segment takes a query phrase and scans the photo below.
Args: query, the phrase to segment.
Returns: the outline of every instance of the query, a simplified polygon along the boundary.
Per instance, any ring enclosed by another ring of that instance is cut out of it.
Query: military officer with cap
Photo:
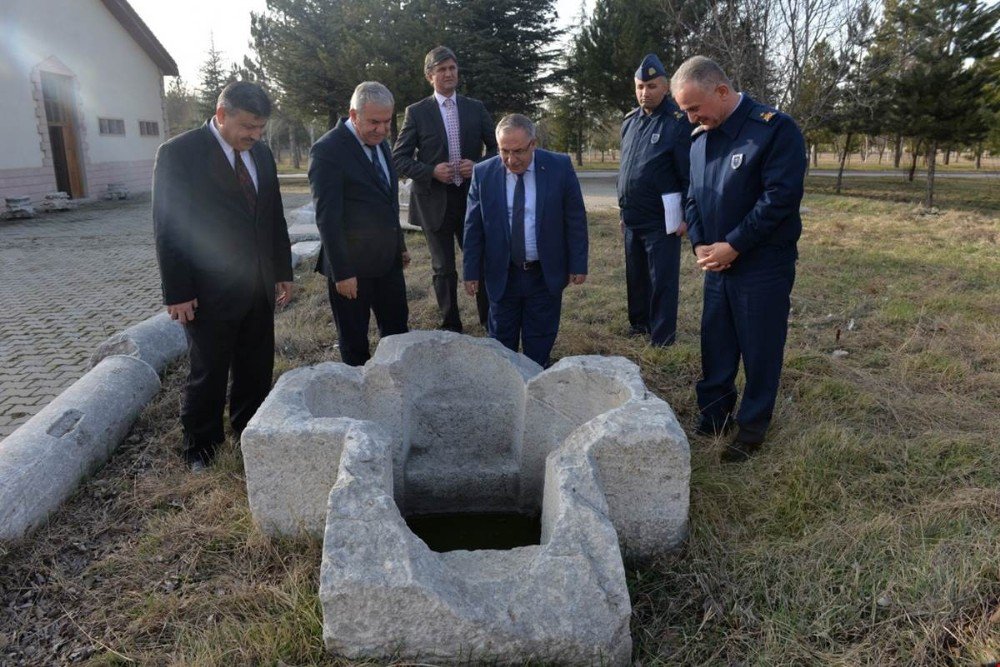
[[[656,54],[646,55],[634,75],[636,96],[639,106],[626,115],[621,132],[621,164],[617,186],[625,253],[628,314],[631,335],[649,334],[653,346],[666,346],[674,343],[677,320],[681,237],[685,232],[682,201],[688,189],[690,134],[694,128],[669,97],[669,83],[665,69]]]
[[[701,418],[696,432],[720,436],[730,427],[738,396],[734,382],[741,357],[746,377],[744,392],[735,420],[739,432],[721,455],[724,462],[744,461],[760,448],[770,423],[777,396],[797,254],[797,242],[802,229],[799,207],[803,194],[806,159],[804,136],[791,118],[736,91],[722,69],[710,59],[698,55],[684,62],[671,78],[671,91],[678,105],[698,127],[691,148],[691,180],[686,212],[690,239],[700,267],[705,271],[701,340],[703,379],[696,385]]]

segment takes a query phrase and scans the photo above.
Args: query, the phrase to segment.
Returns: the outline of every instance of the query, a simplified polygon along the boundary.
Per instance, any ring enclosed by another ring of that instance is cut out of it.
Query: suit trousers
[[[216,448],[224,439],[223,415],[226,402],[227,386],[231,377],[231,387],[229,391],[229,418],[233,430],[238,436],[269,393],[272,381],[274,356],[274,314],[263,287],[258,287],[248,311],[239,319],[214,320],[199,316],[184,326],[188,344],[190,370],[182,399],[181,420],[185,436],[185,458],[189,461],[198,460],[209,461],[214,456]]]
[[[406,298],[406,288],[402,266],[398,264],[382,276],[371,278],[357,278],[357,298],[351,299],[341,296],[336,289],[335,282],[328,278],[328,289],[334,321],[338,331],[340,353],[343,362],[351,366],[362,366],[370,357],[368,333],[371,313],[374,313],[380,337],[408,332],[408,306]]]
[[[702,380],[695,386],[701,415],[721,424],[730,415],[737,400],[737,391],[734,382],[741,357],[746,379],[743,397],[736,418],[743,436],[762,441],[770,422],[777,396],[786,338],[791,292],[795,276],[795,263],[784,261],[771,264],[759,263],[750,270],[705,273],[703,314],[701,325]]]
[[[460,332],[463,328],[457,299],[458,285],[455,244],[460,250],[463,246],[464,222],[466,203],[467,187],[448,185],[446,189],[447,193],[447,202],[444,218],[440,227],[436,231],[425,227],[424,231],[431,257],[433,272],[433,285],[442,321],[439,328]],[[488,321],[488,313],[489,303],[484,290],[477,292],[477,307],[480,323],[485,327]]]
[[[651,344],[655,346],[666,346],[675,343],[678,306],[681,238],[675,234],[667,234],[661,223],[648,229],[635,229],[625,226],[624,233],[628,318],[633,331],[641,331],[650,333]]]
[[[561,293],[553,295],[547,287],[540,265],[536,263],[533,268],[526,270],[513,266],[509,268],[505,291],[500,301],[490,301],[490,335],[512,351],[519,351],[519,342],[524,354],[544,368],[549,365],[551,352],[557,335],[561,311]]]

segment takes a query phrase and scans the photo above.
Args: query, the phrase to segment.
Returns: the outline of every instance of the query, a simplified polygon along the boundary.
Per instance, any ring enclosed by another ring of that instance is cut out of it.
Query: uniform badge
[[[655,134],[652,134],[650,143],[653,144],[659,143],[658,142],[660,138],[660,134],[658,133],[654,133]]]
[[[740,153],[741,154],[735,154],[731,156],[731,166],[733,170],[739,169],[743,162],[744,154]]]
[[[678,111],[674,113],[675,119],[677,120],[681,120],[686,115],[682,112]]]
[[[766,122],[770,122],[771,118],[775,116],[775,112],[769,111],[768,112],[764,112],[760,114],[760,117]]]
[[[657,70],[653,67],[649,67],[647,71],[647,72],[649,76],[653,76],[655,75]]]

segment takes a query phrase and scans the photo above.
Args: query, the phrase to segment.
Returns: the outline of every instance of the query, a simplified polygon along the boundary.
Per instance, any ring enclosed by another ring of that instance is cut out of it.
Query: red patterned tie
[[[250,174],[239,152],[235,153],[235,168],[236,174],[251,211],[256,211],[257,197],[257,192]]]
[[[446,98],[444,102],[449,153],[449,161],[454,168],[453,184],[460,185],[463,181],[459,171],[461,159],[461,152],[459,126],[455,101],[451,98]]]

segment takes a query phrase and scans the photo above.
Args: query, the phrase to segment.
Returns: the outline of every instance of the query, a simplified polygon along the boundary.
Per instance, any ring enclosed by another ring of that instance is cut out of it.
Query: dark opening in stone
[[[442,513],[406,516],[407,527],[435,552],[445,552],[455,550],[473,550],[488,549],[503,550],[539,544],[541,529],[540,515],[514,512],[486,512],[482,513]]]

